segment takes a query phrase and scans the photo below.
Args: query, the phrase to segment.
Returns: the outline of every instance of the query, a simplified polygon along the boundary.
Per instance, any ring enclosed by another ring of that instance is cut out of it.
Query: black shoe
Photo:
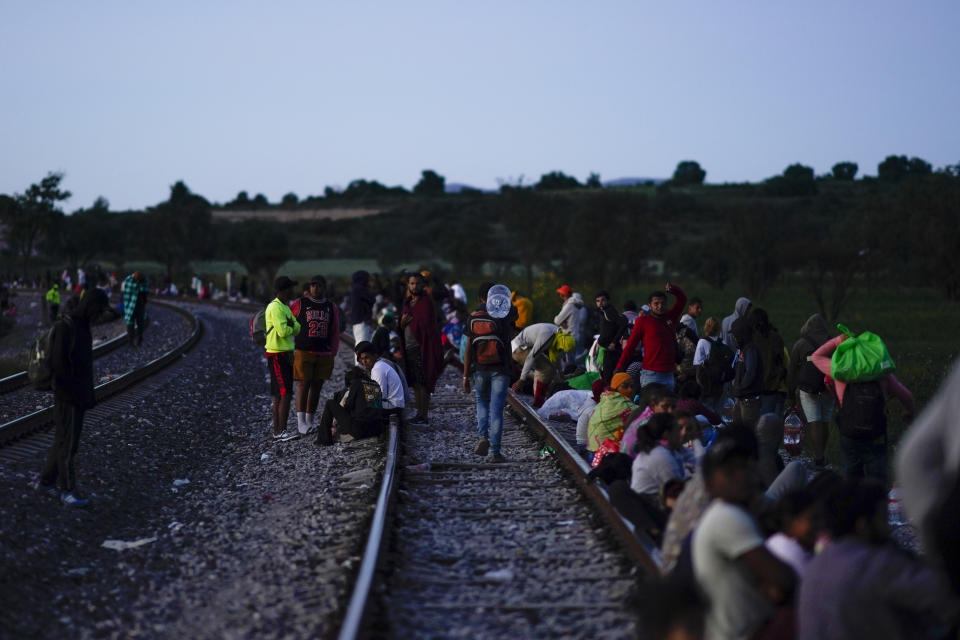
[[[497,452],[492,455],[490,461],[493,463],[502,463],[507,462],[505,458],[501,453]]]
[[[482,437],[478,442],[475,448],[476,455],[483,457],[487,455],[489,451],[490,444],[488,438]]]
[[[428,423],[427,419],[421,416],[417,415],[412,418],[408,421],[408,424],[417,425],[427,425]]]

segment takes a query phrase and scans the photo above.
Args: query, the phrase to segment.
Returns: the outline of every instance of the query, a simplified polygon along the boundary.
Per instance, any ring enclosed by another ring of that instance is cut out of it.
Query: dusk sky
[[[52,170],[66,173],[62,186],[75,194],[63,207],[68,213],[106,196],[113,210],[140,209],[164,201],[177,179],[213,202],[230,201],[241,189],[276,202],[288,191],[303,197],[362,178],[411,188],[427,167],[455,182],[491,189],[503,182],[531,184],[547,171],[560,170],[583,181],[594,171],[605,181],[623,177],[669,177],[680,160],[697,160],[712,183],[762,180],[799,161],[823,175],[838,161],[857,161],[861,174],[875,175],[877,164],[890,153],[920,157],[937,167],[960,162],[960,1],[666,2],[232,2],[87,2],[6,0],[0,9],[0,193],[21,192]]]

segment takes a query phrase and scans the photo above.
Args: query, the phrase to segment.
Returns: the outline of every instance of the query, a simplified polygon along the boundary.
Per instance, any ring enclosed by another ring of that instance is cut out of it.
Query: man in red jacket
[[[664,291],[655,291],[650,294],[648,301],[650,313],[637,317],[632,332],[617,364],[617,370],[625,370],[638,343],[642,341],[643,351],[643,359],[640,386],[644,387],[654,382],[666,385],[670,389],[674,388],[674,373],[676,362],[676,332],[678,323],[686,302],[686,296],[680,288],[667,282]],[[675,297],[673,305],[665,311],[667,292]]]

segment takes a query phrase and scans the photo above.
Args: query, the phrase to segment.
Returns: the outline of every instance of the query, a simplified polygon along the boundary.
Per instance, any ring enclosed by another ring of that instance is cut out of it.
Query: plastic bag
[[[857,337],[844,324],[838,324],[837,328],[850,337],[838,345],[831,358],[831,378],[843,382],[863,382],[875,380],[895,371],[895,365],[882,339],[872,332],[864,331]]]
[[[578,390],[591,390],[594,382],[601,377],[599,372],[587,372],[586,373],[567,379],[566,381],[570,388]]]
[[[547,418],[551,415],[561,412],[564,413],[573,420],[577,419],[579,415],[579,409],[592,395],[590,391],[576,390],[560,390],[548,398],[542,406],[537,411],[541,418]]]

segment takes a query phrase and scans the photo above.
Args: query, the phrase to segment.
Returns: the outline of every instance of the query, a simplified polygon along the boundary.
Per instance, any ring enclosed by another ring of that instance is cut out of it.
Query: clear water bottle
[[[732,397],[728,397],[724,402],[721,412],[721,418],[724,425],[728,425],[734,421],[734,415],[735,401]]]
[[[795,410],[791,410],[784,420],[783,445],[788,454],[794,456],[799,455],[802,449],[802,444],[804,425],[802,420]]]
[[[888,494],[888,516],[890,525],[899,527],[907,524],[902,507],[900,487],[895,484]]]

